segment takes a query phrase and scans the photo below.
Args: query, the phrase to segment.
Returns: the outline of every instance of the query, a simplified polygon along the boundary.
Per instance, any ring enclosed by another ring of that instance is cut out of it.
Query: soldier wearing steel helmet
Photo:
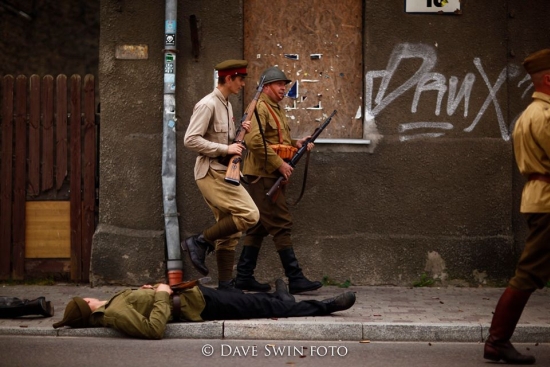
[[[251,129],[245,138],[248,151],[243,164],[243,174],[247,177],[249,193],[260,211],[260,219],[258,223],[247,230],[243,243],[243,247],[238,264],[235,287],[244,290],[266,292],[270,290],[270,285],[258,282],[254,277],[254,273],[260,248],[265,237],[271,235],[288,280],[290,293],[295,294],[315,290],[322,287],[322,283],[308,280],[304,275],[295,254],[291,238],[292,218],[286,202],[284,184],[272,198],[265,195],[281,175],[287,181],[293,173],[293,167],[286,162],[291,158],[290,153],[303,145],[310,136],[295,141],[291,137],[290,128],[283,107],[278,104],[284,98],[286,86],[290,81],[278,67],[270,67],[263,72],[264,86],[256,107],[259,121],[254,116]],[[313,149],[313,144],[309,143],[308,150]]]

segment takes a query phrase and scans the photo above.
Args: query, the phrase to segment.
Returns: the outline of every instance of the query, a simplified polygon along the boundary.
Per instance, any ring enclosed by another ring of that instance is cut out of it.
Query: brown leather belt
[[[180,296],[177,294],[173,293],[171,296],[172,300],[172,311],[171,309],[173,320],[175,321],[179,321],[181,313],[181,303]]]
[[[537,180],[547,182],[545,183],[550,183],[550,175],[544,174],[533,173],[528,176],[528,180]]]

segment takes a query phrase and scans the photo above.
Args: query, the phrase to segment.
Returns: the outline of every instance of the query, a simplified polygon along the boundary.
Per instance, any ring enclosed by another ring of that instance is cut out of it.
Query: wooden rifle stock
[[[172,290],[179,290],[188,289],[196,286],[201,284],[205,284],[211,281],[211,277],[204,277],[199,279],[178,283],[171,286],[170,286]]]
[[[314,142],[321,133],[328,125],[331,121],[332,117],[337,113],[335,109],[330,116],[324,121],[322,125],[317,128],[312,135],[293,156],[288,163],[291,167],[295,168],[298,162],[301,158],[307,151],[307,145]],[[277,180],[267,193],[266,196],[272,196],[277,190],[280,186],[285,177],[281,176]]]
[[[242,128],[242,123],[247,120],[247,118],[253,114],[258,100],[263,88],[265,76],[263,76],[258,85],[255,95],[253,99],[250,103],[241,119],[241,125],[238,130],[234,139],[233,143],[238,143],[243,144],[245,135],[247,131]],[[238,154],[231,156],[229,160],[225,162],[221,162],[228,166],[225,177],[225,181],[236,186],[240,185],[240,178],[242,157]]]

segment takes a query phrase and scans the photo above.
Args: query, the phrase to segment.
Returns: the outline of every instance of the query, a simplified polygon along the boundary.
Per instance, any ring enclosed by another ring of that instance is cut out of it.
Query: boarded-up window
[[[288,87],[292,94],[281,102],[286,108],[294,139],[311,134],[317,125],[336,109],[337,114],[320,138],[362,138],[362,23],[362,0],[312,0],[308,1],[280,0],[275,2],[264,0],[244,0],[244,31],[245,57],[249,62],[249,77],[245,92],[246,104],[253,97],[255,85],[264,69],[271,66],[278,66],[292,81]]]
[[[68,258],[71,256],[70,227],[70,201],[26,201],[25,258]]]

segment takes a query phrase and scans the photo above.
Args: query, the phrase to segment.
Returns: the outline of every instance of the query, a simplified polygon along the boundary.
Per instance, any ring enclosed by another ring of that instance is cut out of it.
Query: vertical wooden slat
[[[40,192],[40,77],[35,74],[30,76],[30,97],[29,101],[30,109],[28,139],[28,189],[27,193],[31,196],[37,196]]]
[[[96,134],[94,96],[95,96],[94,79],[93,75],[86,75],[84,81],[84,158],[83,156],[84,164],[83,198],[84,202],[83,223],[82,258],[83,263],[82,270],[82,281],[89,281],[90,259],[91,255],[92,239],[95,228],[95,183],[96,161]]]
[[[62,186],[66,176],[67,176],[67,148],[68,144],[67,139],[67,77],[64,75],[58,75],[56,81],[57,82],[56,87],[56,188],[59,190]]]
[[[13,234],[12,261],[12,277],[16,279],[21,279],[24,275],[25,219],[26,185],[27,159],[26,155],[27,141],[26,121],[27,117],[27,77],[21,75],[16,78],[16,105],[15,128],[15,155],[13,201],[13,224],[12,228]]]
[[[70,133],[70,186],[71,198],[70,196],[71,208],[71,279],[75,281],[81,280],[82,274],[82,211],[81,174],[82,170],[81,163],[81,145],[81,77],[78,75],[72,75],[70,81]]]
[[[47,191],[53,187],[53,171],[54,149],[53,109],[53,77],[50,75],[45,75],[43,79],[41,94],[43,116],[42,125],[42,170],[41,191]]]
[[[12,213],[12,198],[13,156],[13,106],[14,78],[10,75],[5,75],[2,80],[2,117],[1,164],[0,171],[1,175],[0,180],[0,279],[8,279],[11,271],[11,241],[12,235],[11,231]]]

